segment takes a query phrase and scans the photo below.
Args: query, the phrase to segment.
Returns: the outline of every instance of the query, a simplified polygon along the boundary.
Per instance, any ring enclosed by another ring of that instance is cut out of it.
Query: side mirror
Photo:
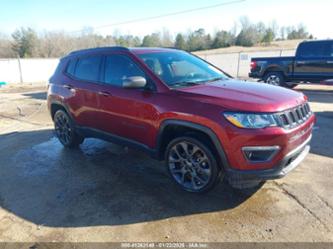
[[[129,77],[123,80],[123,88],[142,88],[146,86],[147,82],[145,78],[140,76],[132,76],[134,77]]]

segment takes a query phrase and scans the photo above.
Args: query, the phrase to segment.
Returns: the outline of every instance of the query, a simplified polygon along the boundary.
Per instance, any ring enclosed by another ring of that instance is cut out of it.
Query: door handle
[[[301,65],[307,64],[306,63],[306,61],[297,61],[296,64]]]
[[[99,91],[98,94],[106,97],[108,96],[112,96],[112,94],[106,91]]]
[[[333,61],[328,61],[325,63],[329,64],[333,64]]]

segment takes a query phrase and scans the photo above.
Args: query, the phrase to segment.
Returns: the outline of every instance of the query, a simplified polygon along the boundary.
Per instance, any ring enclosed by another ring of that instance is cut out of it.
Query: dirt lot
[[[312,108],[317,114],[318,122],[315,127],[311,153],[298,168],[284,179],[268,182],[260,190],[239,192],[222,183],[213,191],[205,195],[195,195],[186,193],[178,189],[169,178],[163,164],[150,159],[145,154],[93,139],[86,140],[79,150],[68,151],[62,147],[52,133],[52,124],[45,103],[45,86],[15,87],[0,88],[0,241],[185,241],[207,242],[212,241],[333,241],[333,134],[333,86],[304,86],[296,88],[309,96]]]

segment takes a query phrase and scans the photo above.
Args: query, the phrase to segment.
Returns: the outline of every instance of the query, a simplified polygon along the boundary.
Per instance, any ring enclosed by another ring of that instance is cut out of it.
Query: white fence
[[[15,83],[25,83],[42,82],[46,82],[54,72],[57,65],[60,59],[0,59],[0,82]]]
[[[53,74],[60,59],[0,59],[0,82],[17,83],[23,83],[44,82],[48,81],[49,77]],[[273,51],[248,52],[230,53],[214,53],[216,54],[201,52],[198,53],[199,56],[224,70],[226,72],[235,77],[246,78],[248,75],[250,68],[250,64],[251,58],[256,57],[285,56],[293,56],[296,50],[275,50]]]

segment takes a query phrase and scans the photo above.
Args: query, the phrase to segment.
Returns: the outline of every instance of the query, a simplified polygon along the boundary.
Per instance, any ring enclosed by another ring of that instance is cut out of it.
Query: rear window
[[[89,56],[91,57],[87,57],[81,58],[77,61],[76,66],[73,64],[74,65],[69,64],[68,70],[73,70],[72,67],[75,67],[75,69],[74,76],[79,79],[90,81],[99,81],[100,71],[100,65],[102,60],[102,56]]]
[[[66,72],[71,75],[74,75],[76,63],[77,63],[77,59],[71,59],[68,64]]]

